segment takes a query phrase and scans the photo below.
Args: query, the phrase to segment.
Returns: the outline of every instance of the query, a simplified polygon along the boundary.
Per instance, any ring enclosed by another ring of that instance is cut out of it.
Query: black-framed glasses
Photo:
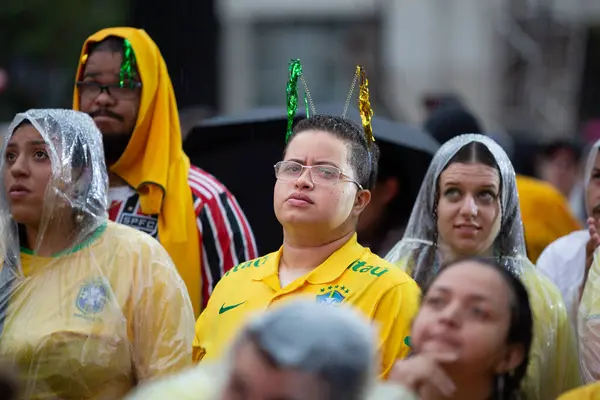
[[[282,181],[295,181],[301,176],[305,169],[308,169],[312,182],[318,184],[332,186],[337,184],[342,177],[346,181],[356,184],[360,190],[363,190],[362,185],[344,173],[337,167],[329,165],[322,165],[306,166],[294,161],[281,161],[274,165],[276,178]]]
[[[120,100],[128,100],[136,97],[138,91],[142,86],[142,82],[133,81],[125,82],[122,86],[118,83],[110,84],[102,84],[92,81],[78,81],[76,83],[81,97],[89,99],[94,99],[99,96],[102,92],[106,91],[106,93],[115,99]]]

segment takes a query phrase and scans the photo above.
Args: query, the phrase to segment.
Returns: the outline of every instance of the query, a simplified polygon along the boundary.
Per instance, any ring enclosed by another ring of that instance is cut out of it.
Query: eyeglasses
[[[305,169],[309,170],[310,177],[313,183],[318,184],[331,186],[336,185],[342,176],[345,180],[356,184],[360,190],[363,190],[362,185],[342,172],[339,168],[328,165],[305,166],[295,161],[281,161],[274,165],[276,178],[282,181],[295,181],[301,176]]]
[[[125,82],[123,86],[118,83],[104,85],[93,81],[78,81],[76,83],[81,97],[89,99],[94,99],[99,96],[102,92],[106,91],[107,94],[117,100],[129,100],[135,98],[137,94],[137,89],[142,88],[142,83],[133,81],[129,82]]]

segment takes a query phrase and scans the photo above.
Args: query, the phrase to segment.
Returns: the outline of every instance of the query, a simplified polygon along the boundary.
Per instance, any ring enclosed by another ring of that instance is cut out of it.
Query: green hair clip
[[[128,39],[124,39],[123,44],[123,58],[120,70],[120,79],[119,83],[120,87],[125,87],[125,80],[128,80],[131,88],[133,88],[133,80],[135,64],[135,57],[133,49]]]

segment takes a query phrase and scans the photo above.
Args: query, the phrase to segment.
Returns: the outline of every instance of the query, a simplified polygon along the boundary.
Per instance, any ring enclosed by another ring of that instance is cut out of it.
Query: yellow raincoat
[[[41,168],[51,167],[51,176],[45,190],[37,239],[30,250],[21,240],[16,222],[11,218],[11,204],[4,189],[0,195],[0,249],[3,262],[0,274],[0,358],[15,366],[19,372],[23,399],[78,399],[111,400],[120,399],[138,384],[163,375],[179,371],[191,365],[194,316],[187,290],[166,251],[151,236],[107,220],[106,208],[108,183],[100,133],[92,119],[86,114],[71,110],[31,110],[16,117],[10,129],[10,136],[23,120],[29,121],[41,135],[49,161],[36,158],[30,167],[32,176],[39,176]],[[40,245],[61,242],[53,255],[40,255]],[[3,171],[14,168],[7,160],[5,146],[0,163]],[[23,176],[23,184],[35,184],[41,181]],[[24,157],[29,157],[29,152],[20,150]]]

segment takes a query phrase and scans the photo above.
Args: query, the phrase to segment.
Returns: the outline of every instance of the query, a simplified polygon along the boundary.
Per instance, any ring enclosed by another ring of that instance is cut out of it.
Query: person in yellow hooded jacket
[[[178,112],[174,92],[165,61],[157,46],[144,30],[126,27],[104,29],[90,36],[83,45],[77,74],[72,107],[90,115],[102,133],[110,184],[109,197],[109,217],[113,221],[136,228],[158,239],[172,258],[187,286],[196,316],[206,304],[214,286],[227,271],[240,263],[257,257],[256,243],[247,219],[233,195],[212,175],[192,165],[183,150]]]

